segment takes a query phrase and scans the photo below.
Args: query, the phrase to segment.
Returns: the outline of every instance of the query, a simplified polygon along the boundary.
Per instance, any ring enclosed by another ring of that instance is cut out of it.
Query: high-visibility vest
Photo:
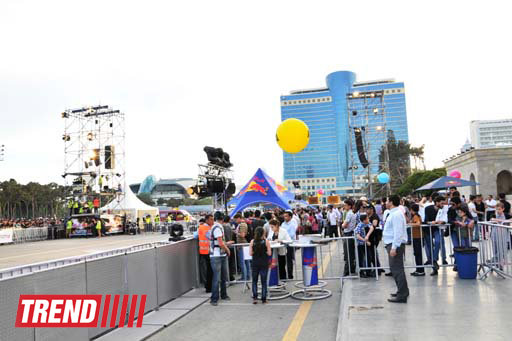
[[[82,214],[84,212],[83,207],[80,207],[79,212],[79,214]]]
[[[68,220],[67,224],[67,228],[68,230],[73,228],[72,227],[73,224],[71,220]]]
[[[199,254],[204,255],[208,255],[210,252],[210,239],[208,235],[207,235],[210,230],[210,226],[205,224],[201,224],[199,227],[198,231],[199,247]]]
[[[96,225],[96,229],[99,230],[101,230],[101,222],[102,221],[98,220]]]
[[[78,202],[74,202],[73,208],[78,208],[79,207]]]
[[[172,222],[172,218],[171,215],[168,215],[167,217],[167,221],[168,223]]]
[[[93,207],[93,202],[92,201],[88,201],[88,208],[92,209]]]
[[[156,214],[154,221],[156,222],[154,223],[159,223],[160,221],[160,217],[157,215]]]
[[[146,217],[146,224],[150,224],[151,223],[151,219],[148,215],[148,217]]]
[[[73,206],[73,201],[69,200],[71,201],[68,201],[68,208],[72,208]]]

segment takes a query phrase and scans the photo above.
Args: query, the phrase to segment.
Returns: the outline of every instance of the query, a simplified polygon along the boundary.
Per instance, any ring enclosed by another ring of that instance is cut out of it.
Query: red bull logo
[[[251,181],[247,187],[241,191],[239,195],[242,195],[248,192],[258,192],[261,194],[266,196],[269,188],[267,187],[265,188],[256,182],[255,181]]]
[[[306,266],[313,267],[311,268],[317,267],[317,258],[315,257],[311,257],[313,258],[304,258],[303,261],[303,265]]]
[[[455,186],[460,186],[461,184],[461,182],[453,180],[450,180],[446,182],[446,186],[448,187]]]

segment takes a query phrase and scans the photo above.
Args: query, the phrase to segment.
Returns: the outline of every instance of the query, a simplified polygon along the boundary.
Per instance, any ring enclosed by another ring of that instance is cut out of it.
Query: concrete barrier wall
[[[110,330],[110,317],[106,328],[14,328],[17,311],[19,295],[26,294],[76,294],[147,295],[145,311],[150,311],[167,302],[181,295],[199,284],[198,271],[197,240],[185,240],[173,244],[165,245],[141,251],[75,264],[0,281],[0,340],[18,341],[39,340],[89,340]],[[120,314],[121,304],[119,304],[117,316]],[[127,311],[130,311],[130,300]],[[113,307],[113,299],[109,306]],[[103,302],[100,312],[103,310]]]

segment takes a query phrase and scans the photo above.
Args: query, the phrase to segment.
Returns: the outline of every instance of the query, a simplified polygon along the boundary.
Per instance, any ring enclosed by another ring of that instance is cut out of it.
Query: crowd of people
[[[21,228],[40,227],[44,227],[61,225],[62,223],[61,219],[52,218],[48,218],[38,217],[40,218],[30,219],[23,218],[13,219],[7,219],[9,218],[0,219],[0,228]]]
[[[432,276],[438,275],[439,263],[448,264],[447,258],[454,250],[447,250],[445,238],[450,238],[452,247],[470,247],[474,241],[487,236],[480,236],[475,226],[480,221],[510,222],[510,205],[501,194],[497,202],[491,195],[485,201],[481,195],[471,195],[467,200],[453,186],[446,195],[437,193],[419,198],[393,196],[372,201],[363,196],[358,200],[347,199],[338,207],[331,205],[321,208],[298,208],[286,211],[277,208],[263,212],[259,210],[238,213],[231,219],[220,212],[201,219],[198,234],[200,247],[201,279],[207,291],[212,293],[211,303],[216,305],[219,299],[229,299],[225,290],[227,281],[252,281],[254,303],[258,301],[257,282],[259,277],[262,282],[261,300],[265,303],[267,294],[266,281],[266,271],[270,249],[268,241],[294,241],[302,234],[319,234],[323,237],[354,236],[343,241],[344,277],[356,274],[358,261],[360,270],[359,277],[373,277],[383,272],[379,258],[378,247],[382,241],[385,245],[391,270],[385,276],[394,276],[399,292],[390,300],[400,302],[407,302],[408,290],[404,271],[403,257],[406,245],[412,245],[416,267],[411,276],[425,276],[425,268],[432,268]],[[278,268],[280,279],[294,279],[295,252],[291,246],[278,249]],[[234,247],[239,244],[249,245],[249,257],[243,247]],[[457,272],[457,263],[452,269]],[[238,272],[240,277],[234,278]]]

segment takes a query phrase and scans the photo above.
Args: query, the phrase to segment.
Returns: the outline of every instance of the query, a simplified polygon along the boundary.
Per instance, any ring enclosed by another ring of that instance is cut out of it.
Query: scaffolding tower
[[[124,193],[126,189],[125,170],[125,114],[106,105],[93,106],[66,110],[61,115],[64,121],[64,132],[62,138],[64,142],[64,170],[63,177],[67,185],[72,186],[74,200],[88,201],[98,197],[101,208],[115,199],[118,205],[123,202]],[[112,209],[124,209],[124,207],[116,207]]]
[[[349,167],[352,177],[352,195],[361,194],[366,188],[366,193],[370,199],[374,196],[372,180],[377,175],[379,171],[383,170],[389,174],[389,154],[387,148],[387,134],[386,115],[384,97],[384,91],[381,90],[377,91],[353,92],[347,94],[347,100],[348,126],[350,157]],[[384,150],[384,160],[379,160],[380,151],[383,146]],[[386,192],[389,193],[389,182],[386,186]],[[362,161],[366,158],[367,162]]]
[[[213,211],[224,211],[227,215],[228,211],[227,204],[231,195],[234,194],[234,178],[233,171],[230,169],[209,163],[206,165],[199,164],[198,187],[204,188],[204,192],[212,196],[212,201]]]

